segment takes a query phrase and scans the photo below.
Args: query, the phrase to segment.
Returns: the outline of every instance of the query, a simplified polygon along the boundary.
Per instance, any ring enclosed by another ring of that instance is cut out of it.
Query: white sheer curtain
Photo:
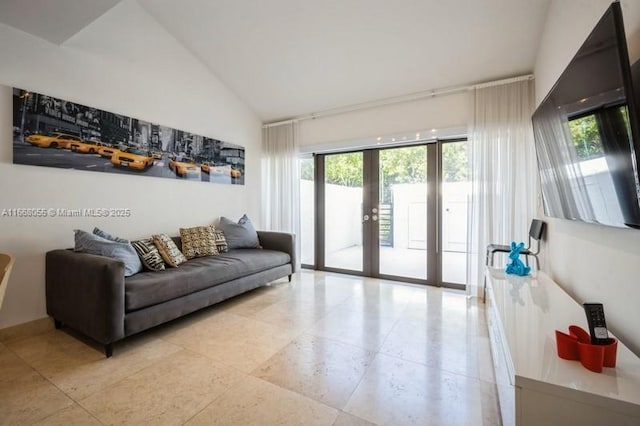
[[[536,214],[537,173],[536,158],[531,121],[534,105],[533,81],[525,77],[512,80],[503,84],[478,86],[473,91],[474,112],[469,134],[469,162],[472,185],[468,224],[470,254],[468,258],[468,278],[467,295],[478,297],[483,281],[486,247],[490,243],[508,244],[512,241],[527,241],[530,223]]]
[[[296,234],[296,241],[297,259],[300,259],[300,254],[299,186],[298,150],[297,148],[298,130],[296,122],[263,128],[262,190],[263,224],[267,230],[290,232]]]

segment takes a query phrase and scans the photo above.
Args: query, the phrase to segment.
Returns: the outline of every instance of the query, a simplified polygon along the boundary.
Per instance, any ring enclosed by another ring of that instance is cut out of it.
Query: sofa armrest
[[[124,338],[124,263],[111,258],[66,250],[53,250],[46,253],[46,295],[47,313],[59,322],[65,324],[105,345]]]
[[[296,238],[295,234],[271,231],[257,231],[260,244],[263,248],[267,249],[276,250],[288,253],[291,259],[292,268],[292,272],[296,271],[297,260],[296,251]]]

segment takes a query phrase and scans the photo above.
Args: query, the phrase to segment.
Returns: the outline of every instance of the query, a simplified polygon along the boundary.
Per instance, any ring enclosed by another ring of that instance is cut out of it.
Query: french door
[[[463,288],[466,282],[466,203],[468,192],[466,181],[466,140],[447,142],[440,141],[426,144],[316,155],[314,163],[315,197],[315,250],[314,262],[316,269],[406,281],[415,283]],[[305,244],[305,232],[303,228],[303,251]]]

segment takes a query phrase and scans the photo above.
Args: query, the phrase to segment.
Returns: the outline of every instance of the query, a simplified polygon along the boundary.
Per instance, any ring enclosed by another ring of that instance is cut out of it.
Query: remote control
[[[609,339],[606,324],[603,307],[602,303],[585,303],[583,304],[587,318],[592,345],[604,345],[609,343]]]

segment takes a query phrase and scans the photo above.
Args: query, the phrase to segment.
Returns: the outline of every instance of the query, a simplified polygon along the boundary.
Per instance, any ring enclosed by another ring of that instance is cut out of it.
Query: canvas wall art
[[[245,176],[245,151],[242,146],[110,112],[49,96],[15,88],[13,92],[13,163],[19,164],[134,175],[243,185]]]

